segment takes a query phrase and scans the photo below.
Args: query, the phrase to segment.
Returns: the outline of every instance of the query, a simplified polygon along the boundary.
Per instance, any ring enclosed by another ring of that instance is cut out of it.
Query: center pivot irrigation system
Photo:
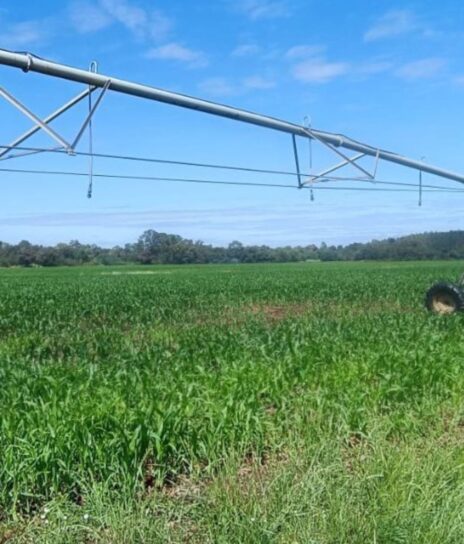
[[[301,125],[240,109],[104,75],[97,72],[97,64],[93,62],[88,71],[46,60],[27,52],[16,52],[0,49],[0,64],[21,69],[25,73],[34,72],[83,84],[87,87],[73,98],[43,119],[36,115],[4,87],[0,87],[0,96],[35,123],[33,127],[6,145],[0,145],[0,161],[44,153],[54,153],[89,157],[89,172],[0,168],[0,172],[40,175],[81,176],[89,178],[88,196],[92,197],[93,178],[104,178],[254,186],[309,190],[312,201],[315,190],[400,191],[419,191],[419,205],[421,205],[423,192],[463,192],[464,189],[446,187],[422,183],[422,173],[464,184],[464,175],[447,170],[357,141],[349,137],[312,128],[308,122]],[[197,111],[289,134],[291,138],[296,169],[290,172],[225,165],[199,163],[113,154],[95,153],[93,149],[92,122],[95,113],[105,95],[109,91],[120,93]],[[214,179],[192,179],[94,173],[93,158],[99,158],[236,171],[258,174],[293,177],[295,183],[262,183],[247,181],[226,181]],[[460,284],[438,283],[427,292],[426,303],[429,309],[441,313],[450,313],[464,309],[464,287]],[[338,157],[340,162],[317,173],[305,173],[301,170],[297,141],[297,137],[320,144]],[[86,98],[88,102],[88,112],[74,139],[69,141],[51,127],[50,123]],[[415,170],[418,174],[418,184],[376,179],[379,161],[384,161]],[[58,146],[45,148],[23,146],[24,142],[39,131],[45,132]],[[332,173],[342,170],[351,167],[358,171],[358,177],[344,175],[336,177]],[[78,150],[77,146],[87,131],[90,146],[87,152]],[[340,186],[339,181],[361,182],[355,186]],[[369,168],[359,162],[367,158],[374,162]],[[91,97],[98,91],[97,97],[94,102]],[[348,152],[356,153],[349,156]]]

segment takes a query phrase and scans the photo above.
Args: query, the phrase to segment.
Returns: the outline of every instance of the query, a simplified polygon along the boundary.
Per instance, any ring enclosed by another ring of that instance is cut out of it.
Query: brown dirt
[[[245,456],[235,476],[229,478],[230,485],[225,482],[226,487],[234,487],[238,482],[238,487],[243,493],[247,494],[253,491],[257,491],[262,494],[266,493],[267,486],[282,465],[286,465],[289,461],[289,456],[285,451],[270,453],[264,452],[259,455],[252,453]]]
[[[438,439],[438,445],[443,447],[456,446],[462,446],[464,443],[464,419],[456,417],[455,413],[451,412],[443,412],[443,432]]]
[[[355,432],[349,435],[341,449],[341,455],[343,463],[348,473],[352,474],[356,473],[361,464],[367,459],[370,447],[368,442],[364,436],[360,433]]]
[[[313,305],[309,302],[305,303],[292,303],[279,305],[265,304],[256,304],[252,305],[248,308],[245,307],[245,313],[250,313],[253,315],[261,316],[270,321],[279,321],[291,316],[298,316],[302,315],[310,310]]]
[[[163,495],[172,499],[187,501],[191,501],[198,498],[204,490],[208,483],[208,480],[195,480],[186,475],[181,475],[176,478],[174,482],[165,483],[161,490]]]
[[[0,544],[5,544],[10,541],[16,536],[18,536],[18,533],[13,530],[5,530],[3,533],[0,528]]]
[[[262,303],[247,304],[239,307],[224,307],[220,316],[212,316],[207,314],[196,316],[193,325],[225,324],[235,326],[245,323],[251,317],[259,318],[271,324],[275,324],[286,319],[317,313],[322,315],[333,316],[340,316],[346,313],[348,303],[335,301],[322,304],[308,300],[304,302],[292,302],[280,304]],[[390,311],[414,312],[423,309],[415,307],[403,306],[395,302],[387,301],[352,304],[349,308],[350,316],[370,315]]]

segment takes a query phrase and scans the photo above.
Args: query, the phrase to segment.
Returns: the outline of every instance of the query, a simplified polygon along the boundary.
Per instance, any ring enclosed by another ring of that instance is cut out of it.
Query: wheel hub
[[[456,306],[455,302],[452,297],[452,296],[447,293],[437,293],[434,297],[432,302],[433,306],[433,310],[437,313],[442,314],[448,314],[452,313],[456,311]]]

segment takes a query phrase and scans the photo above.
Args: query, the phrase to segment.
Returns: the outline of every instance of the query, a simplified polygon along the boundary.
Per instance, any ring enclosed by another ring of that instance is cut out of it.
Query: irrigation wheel
[[[458,285],[450,283],[442,282],[434,285],[429,289],[426,295],[426,306],[429,311],[439,314],[452,314],[464,309],[464,293]]]

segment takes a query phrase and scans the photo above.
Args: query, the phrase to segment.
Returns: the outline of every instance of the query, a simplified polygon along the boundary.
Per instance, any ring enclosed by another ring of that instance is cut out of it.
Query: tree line
[[[464,231],[436,232],[419,234],[383,240],[376,240],[366,243],[353,243],[345,246],[324,244],[318,245],[272,247],[261,245],[245,245],[238,241],[233,241],[226,247],[213,246],[176,235],[147,230],[138,239],[135,243],[109,248],[103,248],[93,244],[83,244],[77,241],[50,246],[38,245],[24,240],[17,244],[0,243],[0,266],[6,267],[13,266],[67,266],[93,264],[108,265],[129,263],[150,264],[191,264],[224,263],[295,262],[316,260],[327,261],[388,260],[464,259]]]

